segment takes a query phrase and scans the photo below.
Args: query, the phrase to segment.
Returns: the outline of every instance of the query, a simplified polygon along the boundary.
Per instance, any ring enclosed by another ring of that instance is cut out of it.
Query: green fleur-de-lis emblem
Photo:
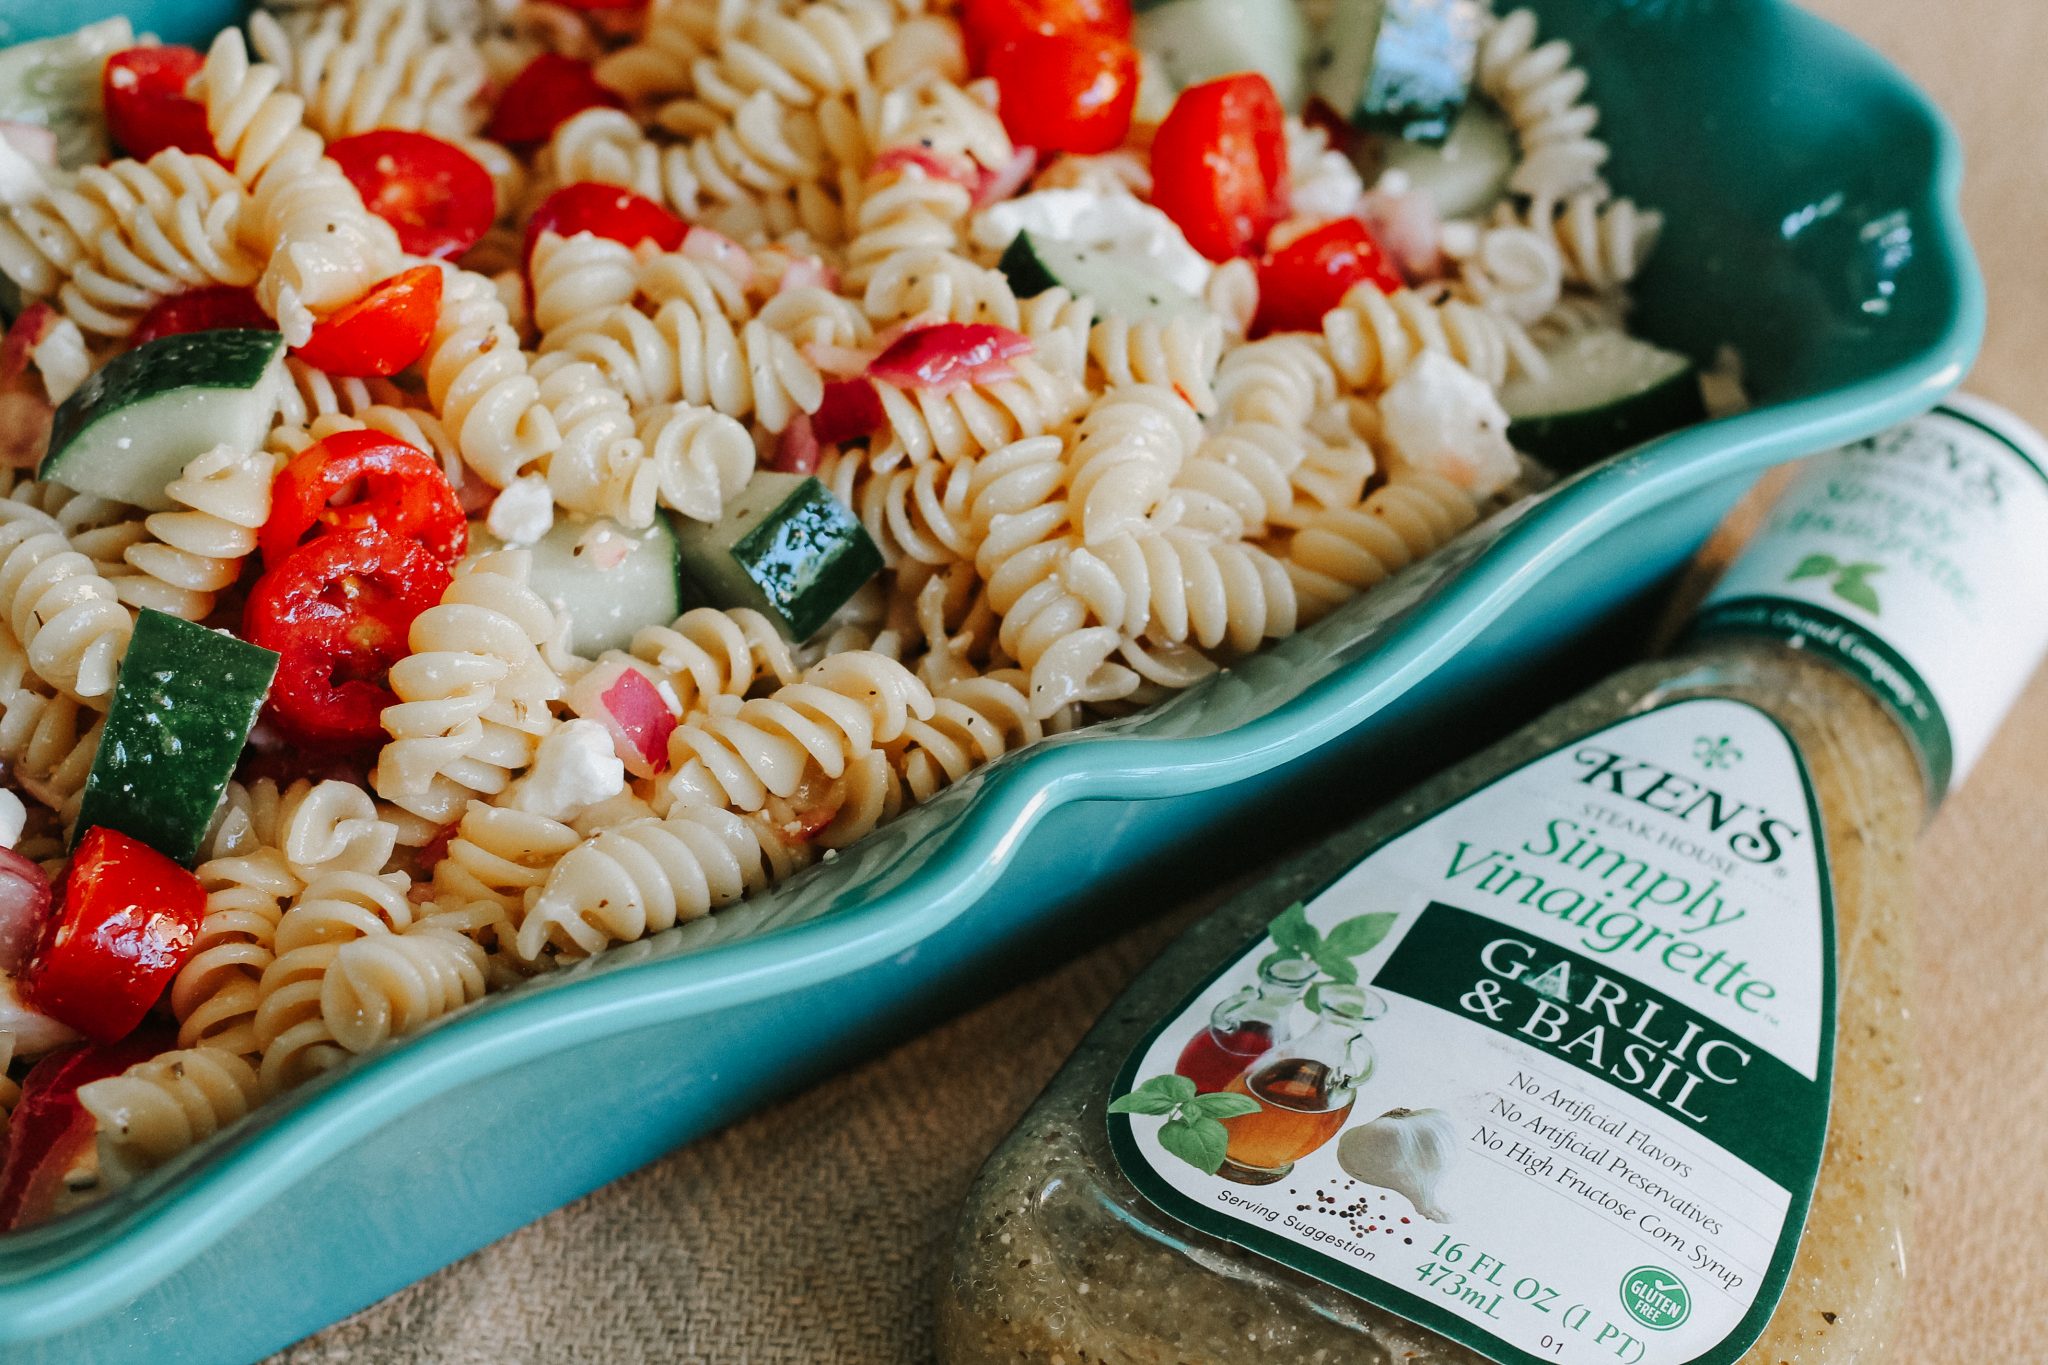
[[[1731,768],[1744,758],[1743,750],[1737,747],[1729,736],[1713,738],[1702,736],[1696,739],[1692,754],[1702,766],[1710,770]]]
[[[1884,571],[1884,565],[1869,561],[1841,562],[1824,552],[1807,555],[1788,575],[1787,582],[1823,577],[1830,579],[1830,589],[1835,596],[1876,616],[1882,614],[1879,595],[1868,579]]]

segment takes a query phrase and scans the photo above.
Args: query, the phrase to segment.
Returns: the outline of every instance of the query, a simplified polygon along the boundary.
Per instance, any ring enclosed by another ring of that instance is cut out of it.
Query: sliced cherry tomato
[[[421,545],[371,528],[321,536],[294,551],[255,582],[245,608],[243,637],[280,653],[281,659],[266,709],[281,728],[302,742],[338,749],[382,738],[381,712],[397,700],[385,680],[389,667],[408,652],[407,634],[415,617],[438,602],[452,580],[448,568]]]
[[[1317,331],[1325,314],[1338,305],[1353,285],[1367,280],[1386,294],[1403,288],[1405,281],[1367,226],[1357,218],[1336,219],[1302,235],[1264,256],[1258,264],[1259,304],[1253,332],[1260,336],[1276,331]]]
[[[1184,90],[1158,130],[1151,152],[1155,205],[1171,216],[1191,244],[1210,260],[1225,261],[1257,248],[1287,208],[1287,170],[1283,110],[1268,80],[1258,73],[1241,73]]]
[[[373,286],[365,295],[317,323],[310,338],[293,352],[308,363],[337,376],[380,377],[397,373],[423,354],[438,318],[443,282],[440,266],[418,265]]]
[[[102,92],[108,130],[114,143],[131,157],[145,159],[166,148],[175,147],[191,153],[212,156],[215,150],[203,103],[186,95],[187,85],[203,66],[203,55],[193,48],[179,46],[134,47],[109,56],[102,71]]]
[[[649,240],[662,252],[680,250],[690,227],[684,220],[660,204],[619,186],[592,182],[576,182],[555,191],[542,202],[527,223],[523,255],[529,262],[535,245],[545,231],[566,237],[585,232],[632,247]]]
[[[326,150],[363,197],[366,207],[395,227],[401,248],[412,255],[450,259],[477,243],[496,217],[495,186],[487,170],[473,157],[455,145],[423,133],[394,129],[380,129],[330,142]]]
[[[58,905],[21,977],[22,998],[33,1008],[100,1042],[113,1042],[133,1031],[193,950],[207,896],[196,876],[144,843],[118,831],[95,827],[79,839],[58,894]]]
[[[988,57],[1013,41],[1028,35],[1092,34],[1129,40],[1134,30],[1131,0],[966,0],[961,16],[969,59],[979,71]]]
[[[151,1028],[107,1045],[76,1044],[47,1054],[28,1072],[5,1133],[0,1135],[0,1233],[42,1222],[56,1209],[65,1175],[84,1164],[96,1145],[96,1123],[77,1100],[77,1091],[85,1084],[116,1075],[176,1045],[173,1039]]]
[[[1013,141],[1021,147],[1086,154],[1105,152],[1119,146],[1128,134],[1138,86],[1138,56],[1135,48],[1124,39],[1085,33],[1048,35],[1026,33],[992,52],[986,66],[997,85],[1001,118]]]
[[[595,107],[623,108],[621,97],[598,82],[590,63],[553,53],[540,53],[507,84],[486,129],[486,136],[514,145],[532,145],[546,140],[562,122],[585,109]]]
[[[170,335],[222,329],[277,330],[275,324],[259,305],[252,288],[214,284],[167,297],[145,313],[128,339],[131,348]]]
[[[442,561],[453,564],[466,549],[468,524],[454,490],[436,459],[411,445],[376,431],[337,431],[296,455],[279,475],[273,488],[271,516],[260,531],[259,541],[266,567],[278,566],[310,534],[371,528],[420,543]]]

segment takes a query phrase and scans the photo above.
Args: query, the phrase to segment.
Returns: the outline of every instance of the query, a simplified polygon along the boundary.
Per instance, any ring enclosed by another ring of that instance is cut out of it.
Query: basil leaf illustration
[[[1346,958],[1355,958],[1368,952],[1384,940],[1398,917],[1392,912],[1372,912],[1343,921],[1332,927],[1324,942],[1330,950]]]
[[[1209,1118],[1221,1120],[1259,1112],[1261,1105],[1247,1096],[1229,1093],[1219,1092],[1199,1096],[1183,1105],[1183,1113],[1190,1118]]]
[[[1833,593],[1843,600],[1861,608],[1874,616],[1881,615],[1880,601],[1875,590],[1860,576],[1844,576],[1833,584]]]
[[[1825,553],[1816,553],[1807,556],[1794,569],[1788,577],[1788,581],[1824,576],[1835,573],[1840,566],[1832,556]]]
[[[1328,943],[1324,942],[1317,945],[1312,953],[1313,959],[1325,974],[1337,982],[1347,985],[1355,985],[1359,979],[1358,969],[1349,957],[1334,950]]]
[[[1296,956],[1310,956],[1322,938],[1307,920],[1303,903],[1296,902],[1285,910],[1269,924],[1269,934],[1281,948]]]
[[[1177,1101],[1155,1092],[1148,1092],[1141,1088],[1129,1094],[1114,1099],[1106,1106],[1109,1113],[1118,1113],[1152,1115],[1170,1114],[1179,1106]]]
[[[1198,1118],[1193,1120],[1174,1120],[1161,1127],[1158,1135],[1161,1146],[1168,1152],[1205,1173],[1214,1175],[1226,1158],[1229,1138],[1228,1132],[1219,1121],[1209,1118]]]

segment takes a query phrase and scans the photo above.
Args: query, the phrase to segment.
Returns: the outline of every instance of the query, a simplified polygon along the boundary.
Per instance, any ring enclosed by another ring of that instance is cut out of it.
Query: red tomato
[[[426,134],[395,129],[381,129],[328,143],[327,151],[361,194],[368,209],[395,227],[401,247],[410,254],[433,258],[451,258],[467,250],[486,232],[496,217],[495,185],[485,168],[460,147]]]
[[[423,354],[437,321],[443,285],[442,268],[431,265],[416,266],[373,286],[365,295],[317,323],[307,342],[293,349],[295,354],[311,365],[337,376],[378,377],[396,374]]]
[[[259,541],[266,567],[278,566],[310,534],[371,529],[418,542],[443,561],[451,564],[460,558],[467,544],[467,523],[456,494],[436,459],[415,447],[381,433],[366,430],[336,432],[297,454],[278,476],[273,491],[271,516],[261,529]]]
[[[281,727],[301,742],[338,748],[382,739],[381,712],[397,700],[385,681],[389,666],[408,652],[407,635],[415,617],[438,602],[452,579],[447,567],[420,545],[371,528],[321,536],[296,550],[255,582],[245,607],[243,637],[282,655],[266,709]]]
[[[993,51],[986,65],[998,88],[1001,117],[1013,141],[1021,147],[1088,154],[1104,152],[1119,146],[1128,134],[1138,85],[1138,56],[1134,46],[1120,38],[1080,33],[1055,35],[1026,34]]]
[[[1257,337],[1276,331],[1317,331],[1325,314],[1338,305],[1353,285],[1367,280],[1385,293],[1394,293],[1406,283],[1368,227],[1357,218],[1336,219],[1310,231],[1263,257],[1258,264],[1259,306],[1252,333]]]
[[[1256,248],[1287,207],[1287,173],[1283,110],[1265,76],[1245,72],[1189,88],[1181,94],[1156,134],[1151,153],[1155,205],[1171,216],[1193,246],[1212,261],[1226,261]]]
[[[86,1159],[96,1144],[96,1123],[75,1098],[80,1086],[120,1073],[176,1045],[173,1039],[150,1030],[109,1045],[76,1045],[47,1054],[27,1074],[0,1148],[0,1233],[35,1224],[49,1216],[61,1192],[62,1178]]]
[[[988,55],[1025,36],[1087,33],[1129,40],[1134,29],[1131,0],[966,0],[961,17],[969,58],[978,71]]]
[[[541,53],[507,85],[485,130],[486,137],[516,145],[534,145],[547,139],[562,122],[585,109],[595,107],[623,108],[623,100],[596,80],[591,63],[552,53]]]
[[[527,223],[523,256],[529,261],[540,236],[547,231],[567,238],[583,231],[633,247],[650,240],[662,251],[679,251],[689,228],[684,220],[661,205],[622,187],[594,182],[576,182],[555,191],[542,202]]]
[[[58,894],[58,904],[21,979],[24,1002],[100,1043],[116,1041],[134,1030],[193,950],[207,896],[196,876],[140,841],[113,830],[95,827],[79,839]]]
[[[193,48],[179,46],[135,47],[109,56],[102,71],[102,93],[108,129],[113,142],[128,155],[142,160],[173,146],[194,154],[213,155],[216,147],[208,128],[204,104],[185,95],[187,85],[203,64],[203,55]]]
[[[128,339],[131,348],[171,335],[223,329],[276,330],[275,324],[259,305],[252,288],[214,284],[167,297],[145,313]]]
[[[812,419],[815,437],[820,443],[837,444],[870,436],[886,428],[887,419],[882,403],[872,383],[864,377],[829,380],[824,386],[823,401]]]

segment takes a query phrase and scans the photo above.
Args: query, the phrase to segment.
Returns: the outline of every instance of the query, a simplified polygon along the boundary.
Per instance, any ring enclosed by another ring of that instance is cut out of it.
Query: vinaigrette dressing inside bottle
[[[1258,967],[1258,983],[1238,991],[1219,1003],[1206,1025],[1191,1036],[1176,1062],[1176,1073],[1194,1082],[1198,1094],[1228,1089],[1287,1029],[1294,1011],[1316,979],[1316,964],[1298,956],[1278,954]]]
[[[982,1173],[964,1212],[939,1310],[946,1365],[1055,1360],[1096,1365],[1297,1361],[1813,1365],[1881,1359],[1901,1292],[1916,1083],[1907,1007],[1909,852],[1934,802],[1968,771],[2048,643],[2048,483],[2041,440],[1996,408],[1963,398],[1927,417],[1808,463],[1702,609],[1681,651],[1624,672],[1288,865],[1187,933],[1116,1002]],[[1272,1039],[1219,1090],[1183,1067],[1193,1036],[1261,992],[1261,967],[1306,937],[1314,972]]]

